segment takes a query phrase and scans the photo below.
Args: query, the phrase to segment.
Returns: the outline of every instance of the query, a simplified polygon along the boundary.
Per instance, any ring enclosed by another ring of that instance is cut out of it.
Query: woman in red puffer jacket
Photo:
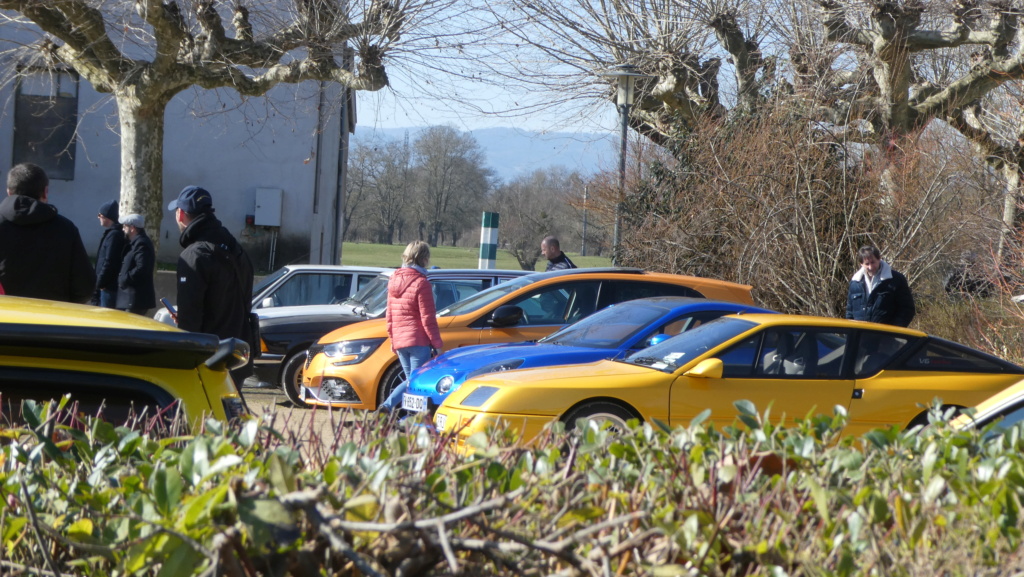
[[[403,252],[403,266],[392,275],[389,281],[386,315],[387,331],[391,341],[392,351],[397,354],[406,377],[440,351],[443,345],[436,319],[436,312],[431,286],[426,276],[426,271],[430,258],[430,246],[422,241],[412,241]],[[407,387],[407,381],[402,381],[378,408],[389,411],[399,404]]]

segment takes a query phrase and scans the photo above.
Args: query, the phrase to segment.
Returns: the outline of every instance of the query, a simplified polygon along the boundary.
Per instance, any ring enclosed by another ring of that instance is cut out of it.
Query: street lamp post
[[[620,117],[621,137],[619,168],[619,196],[615,205],[613,235],[612,262],[613,266],[617,266],[619,261],[622,202],[625,195],[626,162],[629,108],[633,104],[635,93],[635,83],[638,78],[649,78],[650,76],[638,72],[634,65],[620,65],[600,75],[605,78],[615,79],[617,83],[617,105]]]

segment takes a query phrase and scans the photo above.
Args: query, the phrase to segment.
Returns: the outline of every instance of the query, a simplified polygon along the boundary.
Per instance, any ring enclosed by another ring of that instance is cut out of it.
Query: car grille
[[[309,367],[312,360],[315,356],[323,351],[324,346],[318,343],[315,343],[307,349],[307,356],[305,364],[304,369]]]

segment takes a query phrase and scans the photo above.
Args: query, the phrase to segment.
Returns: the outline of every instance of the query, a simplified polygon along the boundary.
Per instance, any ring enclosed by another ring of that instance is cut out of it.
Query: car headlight
[[[334,366],[340,366],[360,363],[373,353],[387,339],[383,338],[377,338],[348,341],[342,341],[325,345],[322,352],[329,358]]]
[[[519,358],[521,359],[513,359],[496,362],[486,365],[467,374],[467,379],[486,374],[517,369],[525,362],[525,359]]]
[[[451,389],[454,383],[454,379],[451,375],[446,375],[439,380],[436,385],[436,389],[438,393],[443,394],[447,394]]]
[[[460,404],[467,407],[477,407],[481,406],[486,402],[498,391],[498,387],[485,386],[481,386],[474,389]]]

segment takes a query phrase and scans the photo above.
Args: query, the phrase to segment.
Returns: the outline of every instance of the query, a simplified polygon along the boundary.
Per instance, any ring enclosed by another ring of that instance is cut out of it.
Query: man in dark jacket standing
[[[186,186],[168,208],[175,211],[175,218],[181,231],[180,244],[184,248],[177,262],[177,309],[176,320],[179,328],[194,332],[212,333],[222,338],[239,338],[254,347],[258,346],[252,333],[250,319],[252,291],[254,276],[252,264],[243,248],[215,216],[211,194],[199,186]],[[238,383],[251,373],[251,357],[249,366],[231,372]]]
[[[862,267],[854,274],[849,285],[846,318],[906,327],[910,324],[916,313],[915,303],[906,278],[881,259],[879,250],[873,246],[866,246],[859,249],[857,258]]]
[[[553,236],[546,236],[541,243],[541,254],[549,261],[545,270],[547,271],[573,269],[578,268],[560,249],[560,244],[557,238]]]
[[[77,227],[68,219],[58,214],[57,208],[48,203],[48,178],[43,169],[29,162],[12,166],[7,177],[7,197],[0,201],[0,282],[8,295],[38,298],[77,303],[86,303],[92,298],[95,286],[95,274]]]
[[[116,302],[118,277],[125,248],[125,237],[120,228],[118,201],[112,200],[101,205],[98,214],[99,221],[104,230],[96,256],[96,285],[92,303],[107,308],[116,308]]]
[[[129,242],[129,248],[122,261],[118,278],[117,308],[144,316],[148,310],[156,306],[154,278],[155,262],[155,248],[145,230],[145,218],[139,214],[126,215],[122,221],[124,232]]]

